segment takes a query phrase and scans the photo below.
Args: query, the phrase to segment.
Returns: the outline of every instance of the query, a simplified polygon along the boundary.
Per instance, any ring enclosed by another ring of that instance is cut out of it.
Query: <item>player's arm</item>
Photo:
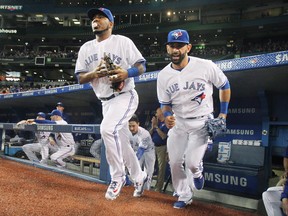
[[[132,67],[127,69],[127,70],[122,68],[118,66],[113,70],[108,73],[110,73],[118,76],[111,76],[110,81],[117,82],[122,81],[128,78],[132,77],[136,77],[142,74],[146,71],[145,61],[141,61],[143,62],[138,62],[133,65]]]
[[[287,177],[286,179],[283,192],[281,194],[281,205],[282,209],[286,216],[287,214],[288,216],[288,182]]]
[[[163,140],[167,138],[167,133],[164,133],[166,132],[161,129],[163,128],[159,128],[158,126],[154,128],[156,129],[156,131],[161,138]],[[164,126],[165,128],[167,127],[165,126]]]
[[[49,120],[45,120],[35,119],[34,122],[40,124],[56,124],[56,122],[54,121]]]
[[[90,82],[94,79],[96,78],[100,78],[108,75],[108,73],[104,60],[101,60],[100,64],[92,71],[88,72],[80,72],[76,74],[79,84],[82,84]]]
[[[161,104],[161,108],[165,118],[165,123],[167,128],[170,129],[175,126],[175,117],[173,115],[172,109],[172,105],[170,104]]]
[[[220,109],[220,112],[218,117],[225,118],[227,117],[229,102],[230,102],[231,94],[230,84],[228,80],[227,80],[225,84],[219,90]]]

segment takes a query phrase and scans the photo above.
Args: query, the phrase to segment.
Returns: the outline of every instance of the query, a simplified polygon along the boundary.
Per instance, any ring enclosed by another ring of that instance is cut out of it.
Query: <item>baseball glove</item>
[[[207,127],[208,134],[212,140],[213,140],[218,137],[226,134],[227,132],[226,123],[226,119],[222,118],[217,118],[213,119],[208,119],[205,123],[206,129]]]
[[[110,73],[110,71],[114,70],[115,68],[116,70],[116,67],[110,57],[105,54],[104,56],[104,60],[108,71],[108,76],[110,77],[117,76],[117,74]],[[112,82],[112,84],[111,88],[115,91],[120,92],[124,87],[124,81],[121,81],[117,82]]]

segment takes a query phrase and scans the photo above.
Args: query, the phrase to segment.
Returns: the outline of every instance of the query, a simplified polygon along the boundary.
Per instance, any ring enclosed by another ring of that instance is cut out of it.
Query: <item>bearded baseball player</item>
[[[112,31],[114,24],[114,18],[110,10],[105,8],[93,8],[88,11],[88,16],[91,20],[92,30],[96,37],[95,39],[87,42],[80,48],[76,64],[75,73],[80,84],[87,83],[91,83],[93,89],[97,97],[102,103],[102,108],[103,118],[100,128],[100,132],[104,142],[106,151],[106,156],[109,167],[111,178],[111,182],[105,195],[105,199],[112,200],[116,199],[125,183],[125,172],[124,161],[131,169],[130,175],[134,182],[136,192],[134,194],[142,195],[145,181],[147,181],[147,174],[142,170],[135,154],[129,142],[129,132],[128,121],[136,111],[139,102],[133,78],[145,72],[145,60],[133,42],[127,37],[120,35],[113,35]]]
[[[213,110],[213,85],[219,89],[220,105],[220,112],[218,118],[225,122],[228,110],[228,106],[230,99],[230,85],[228,79],[224,74],[212,61],[189,56],[188,55],[192,47],[189,41],[189,36],[187,30],[178,29],[169,32],[166,46],[167,52],[171,59],[171,63],[159,72],[157,82],[157,93],[165,118],[165,123],[170,130],[168,134],[167,147],[170,162],[173,187],[175,191],[179,196],[173,207],[179,209],[184,207],[192,203],[193,193],[187,177],[187,169],[192,172],[194,186],[197,190],[201,190],[204,186],[204,178],[202,172],[201,162],[205,153],[209,136],[205,124]]]

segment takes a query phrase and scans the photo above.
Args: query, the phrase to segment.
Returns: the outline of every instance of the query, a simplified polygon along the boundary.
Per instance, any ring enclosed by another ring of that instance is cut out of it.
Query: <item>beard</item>
[[[174,53],[170,54],[170,58],[172,63],[176,65],[180,65],[184,58],[185,58],[186,54],[186,53],[181,54],[180,52],[180,54],[176,56],[177,55],[173,55],[173,54]],[[179,57],[177,58],[172,58],[174,57]]]
[[[100,35],[109,30],[108,26],[107,28],[103,30],[99,30],[95,29],[93,31],[94,35]]]

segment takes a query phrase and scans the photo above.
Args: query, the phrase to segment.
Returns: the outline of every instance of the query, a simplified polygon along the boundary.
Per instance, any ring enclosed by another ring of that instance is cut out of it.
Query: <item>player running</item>
[[[80,84],[87,83],[91,83],[93,89],[97,97],[101,100],[102,104],[103,119],[100,128],[100,132],[103,139],[106,151],[106,156],[111,177],[111,182],[105,195],[106,199],[111,200],[116,199],[125,183],[126,175],[124,165],[124,161],[131,169],[130,175],[134,182],[136,193],[142,195],[145,181],[147,181],[147,174],[142,171],[136,156],[129,142],[129,132],[128,121],[136,111],[139,102],[133,78],[145,72],[145,60],[133,42],[129,38],[119,35],[113,35],[112,31],[114,24],[114,18],[110,10],[103,8],[93,8],[88,11],[88,16],[91,20],[92,30],[96,37],[94,40],[89,41],[82,45],[79,51],[75,71]],[[117,89],[111,88],[113,83],[121,83]],[[114,75],[109,77],[108,72],[113,72]],[[112,70],[107,71],[107,63]]]
[[[187,205],[192,203],[193,192],[187,177],[187,170],[192,172],[195,188],[199,190],[203,188],[204,184],[204,178],[202,174],[201,162],[207,147],[208,137],[208,133],[204,125],[209,116],[213,111],[213,85],[219,89],[220,105],[220,112],[219,117],[226,118],[228,110],[228,104],[230,100],[230,87],[228,79],[224,74],[212,61],[188,56],[192,46],[189,41],[189,36],[186,30],[177,29],[169,32],[166,46],[167,52],[171,59],[171,63],[159,72],[157,82],[157,93],[165,118],[165,122],[168,128],[171,128],[168,133],[167,147],[170,163],[173,187],[179,196],[178,201],[173,204],[174,208],[183,208]]]

